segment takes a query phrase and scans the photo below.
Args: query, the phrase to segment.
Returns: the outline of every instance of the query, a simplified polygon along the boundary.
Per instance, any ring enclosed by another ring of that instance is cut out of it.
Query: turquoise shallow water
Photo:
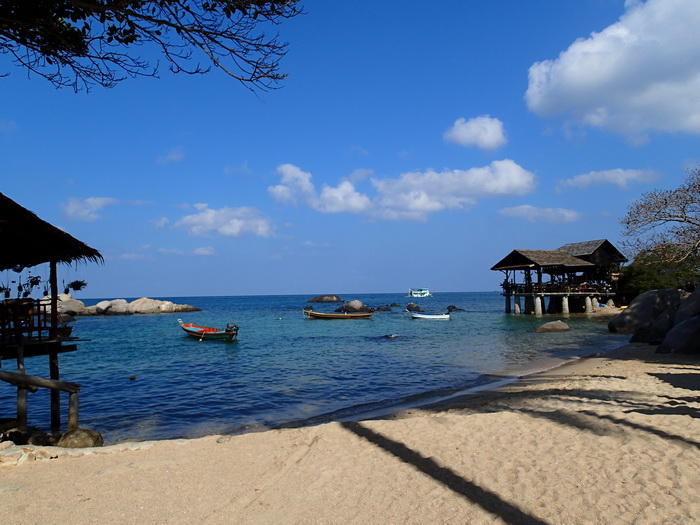
[[[203,311],[191,313],[78,318],[72,334],[81,338],[77,351],[60,356],[61,378],[83,384],[80,396],[80,425],[101,431],[109,444],[126,439],[165,439],[257,430],[294,422],[310,424],[447,395],[513,374],[542,368],[550,358],[573,358],[622,344],[625,338],[607,332],[607,319],[567,318],[571,332],[534,334],[533,328],[556,317],[515,316],[503,314],[503,296],[496,293],[439,293],[430,298],[410,299],[403,294],[356,294],[343,299],[358,299],[373,307],[399,303],[391,312],[376,312],[370,320],[310,320],[303,317],[301,309],[312,296],[191,297],[166,299],[199,307]],[[187,337],[178,325],[177,319],[216,327],[233,321],[241,327],[238,342],[200,341]],[[30,423],[44,428],[50,421],[48,392],[40,391],[29,396]],[[403,310],[411,300],[427,311],[444,311],[449,304],[465,310],[453,313],[451,320],[414,320]],[[0,383],[0,417],[14,416],[15,388]],[[28,358],[27,373],[48,377],[47,357]],[[313,305],[316,310],[332,311],[338,304]],[[9,371],[14,365],[6,360],[2,366]]]

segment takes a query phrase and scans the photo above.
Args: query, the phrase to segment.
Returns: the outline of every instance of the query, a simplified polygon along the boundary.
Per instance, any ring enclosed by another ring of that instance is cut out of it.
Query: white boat
[[[429,290],[428,288],[418,288],[412,289],[413,288],[409,289],[407,297],[432,297],[432,295]]]
[[[451,318],[450,313],[430,313],[416,312],[412,312],[411,315],[412,319],[445,319],[449,320]]]

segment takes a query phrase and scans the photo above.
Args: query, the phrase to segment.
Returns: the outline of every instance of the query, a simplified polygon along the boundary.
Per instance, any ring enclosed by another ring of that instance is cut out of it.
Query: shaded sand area
[[[0,470],[0,518],[3,524],[116,523],[402,524],[453,523],[486,524],[679,524],[700,523],[700,358],[654,354],[651,346],[628,345],[605,357],[591,358],[523,379],[495,391],[457,398],[436,406],[408,410],[383,420],[337,423],[236,436],[114,445],[85,456],[6,463]],[[43,454],[41,448],[21,447],[35,454]]]

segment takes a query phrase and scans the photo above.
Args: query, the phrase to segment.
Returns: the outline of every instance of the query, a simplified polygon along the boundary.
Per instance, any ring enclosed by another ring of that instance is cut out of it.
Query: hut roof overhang
[[[36,214],[24,208],[0,192],[0,242],[2,246],[0,253],[0,270],[31,267],[39,264],[51,262],[69,264],[77,261],[104,262],[102,255],[95,249],[76,239],[67,233],[39,218]]]
[[[526,270],[536,268],[541,268],[545,272],[553,270],[575,272],[573,271],[584,270],[595,266],[594,264],[581,259],[570,254],[569,252],[561,250],[514,250],[490,269],[493,270]]]
[[[569,243],[558,248],[559,251],[565,251],[576,257],[588,260],[599,251],[604,252],[607,260],[613,263],[624,263],[628,260],[615,246],[606,239],[597,240],[575,243]]]

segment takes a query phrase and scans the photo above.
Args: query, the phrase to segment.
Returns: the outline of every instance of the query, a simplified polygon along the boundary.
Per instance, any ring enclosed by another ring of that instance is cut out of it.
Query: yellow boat
[[[328,313],[316,312],[312,310],[302,309],[305,317],[311,319],[366,319],[371,317],[373,312],[364,312],[352,313],[342,312]]]

